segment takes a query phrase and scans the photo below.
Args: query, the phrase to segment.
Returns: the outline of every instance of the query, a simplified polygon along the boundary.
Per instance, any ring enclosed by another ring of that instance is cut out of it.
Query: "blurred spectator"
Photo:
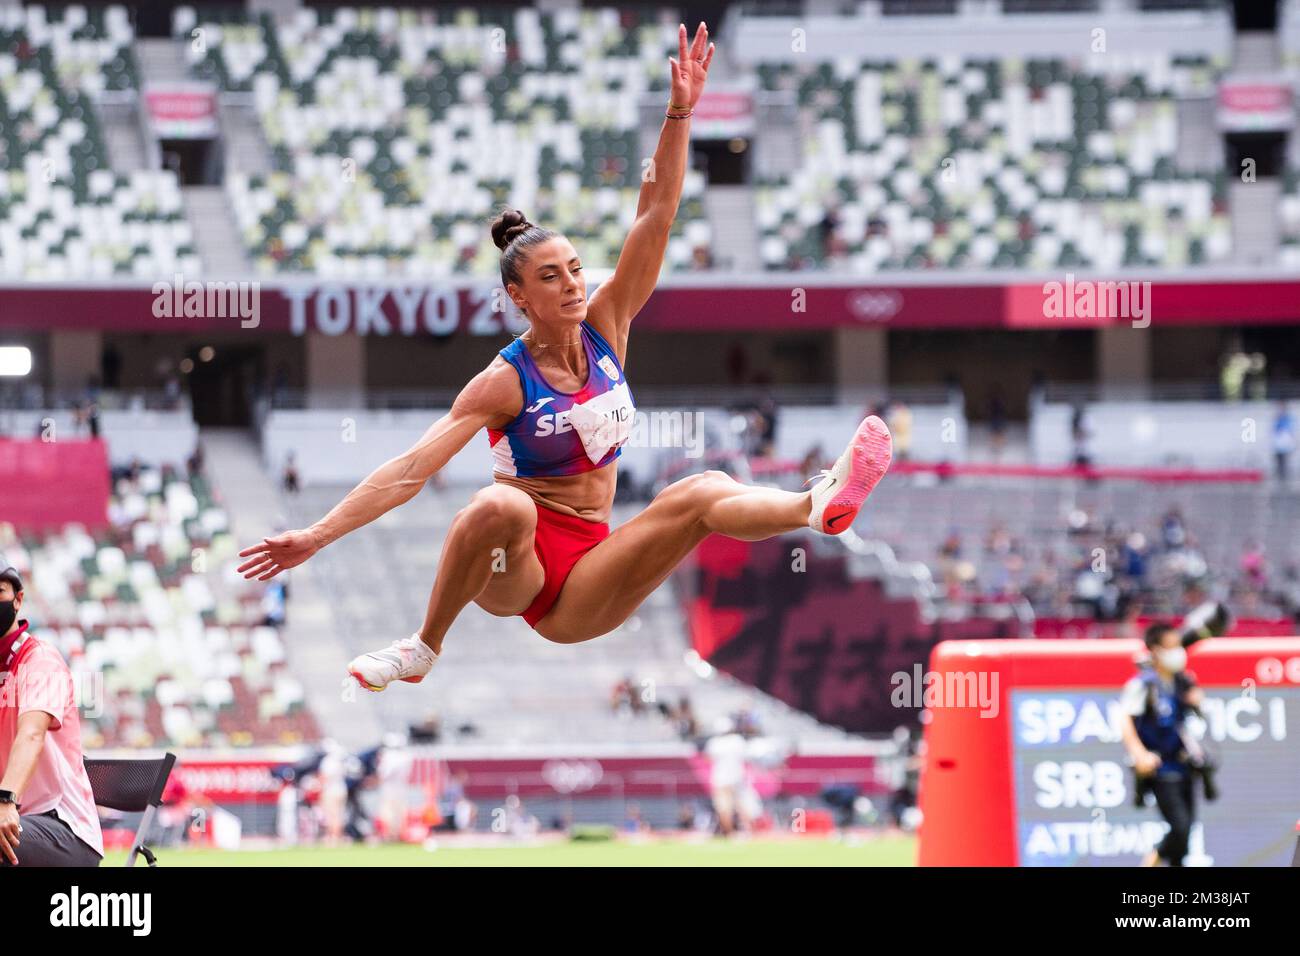
[[[847,250],[847,245],[840,237],[838,232],[840,224],[838,209],[828,205],[823,216],[818,225],[819,239],[823,258],[829,260],[842,256]]]
[[[98,404],[86,398],[78,401],[74,409],[74,422],[75,430],[78,435],[88,431],[90,438],[98,438],[100,434],[100,421]]]
[[[1240,561],[1240,567],[1249,587],[1258,590],[1265,590],[1267,583],[1264,553],[1258,542],[1250,542],[1244,547]]]
[[[652,829],[648,822],[644,820],[639,804],[634,802],[627,805],[624,822],[622,828],[625,833],[634,834],[650,833]]]
[[[282,473],[282,487],[285,492],[292,495],[297,495],[299,491],[299,473],[296,464],[295,453],[291,451],[286,454],[284,469]]]
[[[180,407],[181,393],[181,385],[179,380],[175,373],[170,373],[167,378],[164,384],[164,407],[168,410],[175,410]]]
[[[895,399],[887,403],[885,421],[893,440],[893,453],[896,460],[904,461],[910,459],[913,427],[913,417],[910,408],[901,400]]]
[[[441,728],[440,719],[436,713],[430,713],[422,722],[409,725],[408,738],[411,743],[437,743],[441,736]]]
[[[699,734],[698,723],[689,697],[683,695],[673,716],[675,721],[679,738],[683,740],[694,740]]]
[[[1297,430],[1294,418],[1285,403],[1280,403],[1272,431],[1272,448],[1275,459],[1276,478],[1284,483],[1288,478],[1290,458],[1297,446]]]
[[[1250,357],[1242,352],[1239,344],[1223,358],[1220,371],[1220,387],[1222,395],[1225,401],[1234,402],[1240,400],[1242,396],[1245,379],[1251,364]]]
[[[1175,508],[1168,511],[1162,520],[1162,539],[1167,550],[1173,550],[1181,548],[1186,544],[1187,537],[1180,510]]]
[[[737,830],[749,830],[749,821],[745,815],[746,801],[742,800],[742,793],[746,780],[745,756],[746,752],[746,741],[728,718],[720,718],[714,725],[715,734],[706,742],[705,751],[710,761],[710,788],[712,801],[721,834],[728,836]]]
[[[1075,404],[1071,419],[1071,439],[1073,451],[1073,463],[1076,467],[1087,468],[1092,465],[1091,443],[1093,436],[1093,430],[1090,418],[1083,403]]]
[[[537,835],[540,829],[540,821],[526,809],[518,795],[512,794],[505,801],[503,825],[505,832],[518,839],[529,839]]]
[[[292,846],[298,844],[301,834],[301,803],[296,774],[292,768],[287,768],[280,777],[281,787],[276,799],[276,833],[281,846]]]
[[[345,810],[348,796],[347,773],[347,755],[336,741],[327,738],[323,743],[324,753],[317,770],[320,787],[319,806],[326,845],[336,846],[341,843],[345,821]]]
[[[287,583],[283,575],[271,580],[262,595],[263,625],[275,627],[283,627],[287,618]]]
[[[611,708],[614,713],[619,714],[639,715],[644,709],[644,703],[630,674],[616,684],[611,693]]]
[[[899,782],[889,798],[887,813],[897,829],[911,829],[914,822],[912,810],[916,807],[920,775],[923,760],[919,753],[919,746],[922,738],[918,728],[898,726],[892,736],[898,748],[896,758],[898,765],[895,769],[895,779]]]
[[[747,738],[760,735],[762,731],[761,723],[758,715],[751,705],[747,705],[734,714],[734,724],[735,732]]]
[[[379,818],[384,838],[391,842],[400,841],[403,837],[409,806],[409,783],[414,760],[407,749],[404,734],[388,734],[385,739],[377,761],[376,773],[380,794]]]
[[[442,797],[444,811],[443,815],[448,827],[458,832],[467,832],[473,830],[477,816],[477,806],[467,797],[466,790],[469,774],[463,769],[459,769],[452,774],[443,790]]]
[[[1120,557],[1120,569],[1121,573],[1140,582],[1146,577],[1147,567],[1147,544],[1145,536],[1138,532],[1134,532],[1126,537]]]

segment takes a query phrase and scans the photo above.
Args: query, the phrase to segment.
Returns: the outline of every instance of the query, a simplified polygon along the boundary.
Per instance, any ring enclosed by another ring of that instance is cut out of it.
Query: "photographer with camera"
[[[1143,638],[1151,659],[1139,662],[1138,673],[1122,688],[1121,703],[1125,716],[1122,729],[1124,744],[1136,772],[1136,803],[1143,807],[1147,791],[1153,793],[1160,811],[1171,830],[1143,861],[1143,866],[1154,866],[1163,861],[1170,866],[1182,866],[1195,816],[1195,787],[1198,777],[1205,784],[1207,800],[1215,799],[1213,769],[1200,746],[1185,730],[1185,720],[1189,714],[1198,714],[1204,693],[1190,673],[1186,672],[1187,646],[1206,634],[1158,623],[1148,627]]]

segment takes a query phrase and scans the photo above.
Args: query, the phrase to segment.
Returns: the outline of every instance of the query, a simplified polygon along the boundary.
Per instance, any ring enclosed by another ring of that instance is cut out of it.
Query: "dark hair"
[[[24,590],[22,581],[16,569],[11,566],[0,572],[0,581],[6,581],[10,583],[15,594],[20,593]]]
[[[512,283],[521,284],[520,266],[526,257],[523,250],[557,236],[552,231],[528,222],[521,210],[502,210],[491,225],[491,235],[496,246],[502,250],[500,265],[503,286]]]
[[[1156,622],[1148,626],[1144,635],[1144,640],[1145,644],[1148,648],[1152,648],[1159,644],[1164,634],[1170,631],[1176,630],[1172,624],[1160,622]]]

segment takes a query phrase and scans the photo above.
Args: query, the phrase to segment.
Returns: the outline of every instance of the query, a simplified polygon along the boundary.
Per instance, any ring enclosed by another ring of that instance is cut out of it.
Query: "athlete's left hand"
[[[256,579],[260,581],[268,581],[283,571],[300,565],[321,549],[323,543],[311,529],[288,531],[273,537],[265,538],[262,543],[240,551],[238,556],[250,558],[236,570],[246,579]]]
[[[671,72],[671,87],[670,104],[694,108],[701,95],[709,66],[714,52],[714,45],[708,39],[707,26],[701,21],[688,52],[687,41],[687,28],[683,23],[679,27],[679,58],[669,57]]]

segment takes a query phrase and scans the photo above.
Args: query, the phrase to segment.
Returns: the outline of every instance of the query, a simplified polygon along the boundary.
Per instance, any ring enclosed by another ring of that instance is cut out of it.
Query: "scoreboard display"
[[[919,799],[923,817],[919,852],[921,865],[1136,866],[1168,829],[1155,806],[1135,806],[1132,773],[1122,741],[1121,687],[1136,673],[1135,659],[1143,650],[1141,642],[1125,640],[946,642],[935,647],[930,666],[938,692],[932,699]],[[1189,866],[1283,866],[1292,862],[1300,803],[1300,638],[1211,638],[1190,648],[1188,666],[1205,692],[1201,719],[1189,718],[1187,730],[1218,758],[1218,800],[1207,802],[1199,782],[1196,787],[1196,818],[1185,863]],[[941,688],[969,686],[976,680],[997,688],[1000,706],[977,708],[944,696]]]

